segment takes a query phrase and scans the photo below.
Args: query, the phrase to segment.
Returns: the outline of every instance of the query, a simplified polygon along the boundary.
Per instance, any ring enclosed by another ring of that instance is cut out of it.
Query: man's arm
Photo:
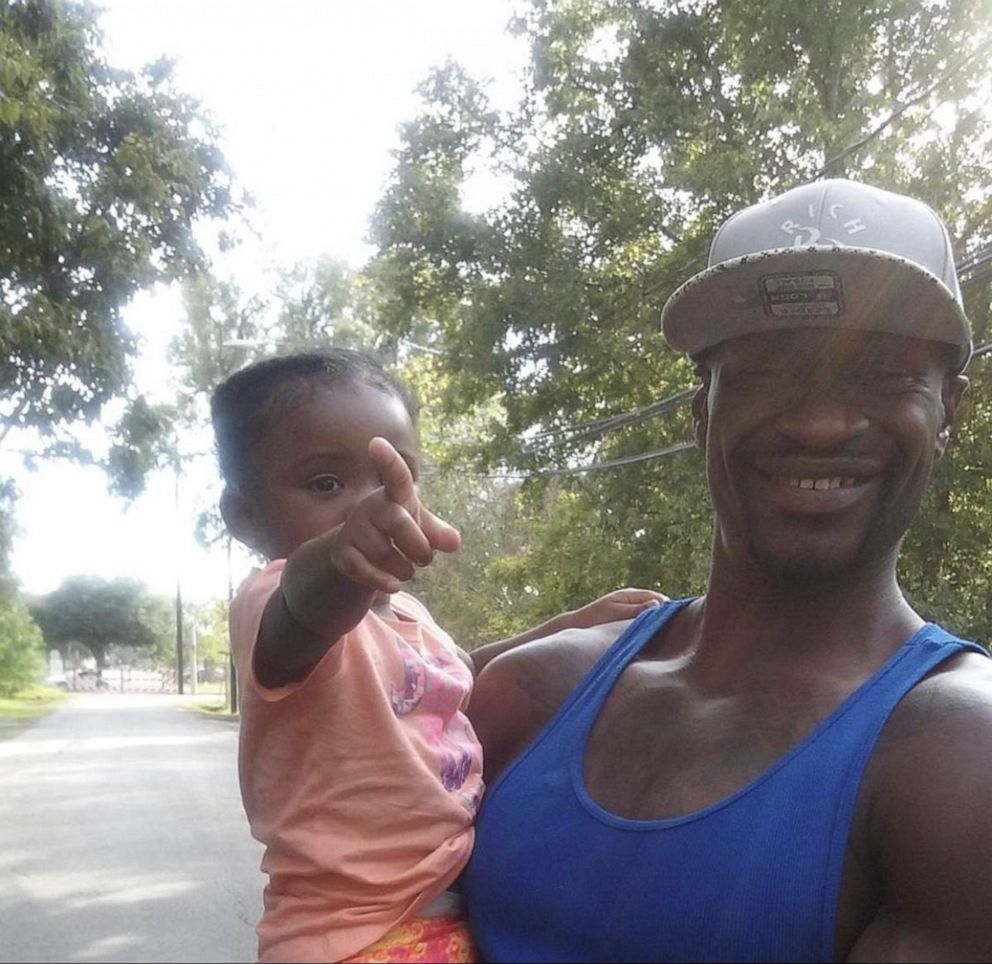
[[[868,837],[875,861],[881,896],[879,908],[849,953],[848,961],[992,961],[992,913],[989,909],[988,891],[992,868],[992,662],[976,654],[963,654],[913,689],[893,715],[880,740],[865,778],[869,792]]]
[[[537,640],[501,655],[487,664],[476,680],[467,712],[483,748],[486,782],[490,786],[504,769],[524,750],[550,720],[595,662],[627,627],[629,620],[601,624],[587,628],[574,628]]]

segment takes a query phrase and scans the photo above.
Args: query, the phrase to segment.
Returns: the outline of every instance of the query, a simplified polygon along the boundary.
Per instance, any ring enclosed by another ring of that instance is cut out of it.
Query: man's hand
[[[377,436],[370,441],[368,452],[382,479],[382,487],[371,493],[354,508],[347,520],[323,537],[332,567],[352,582],[367,588],[389,593],[396,592],[415,575],[416,567],[429,565],[437,551],[454,552],[461,546],[458,531],[422,507],[409,465],[386,439]]]
[[[608,622],[632,619],[645,609],[668,602],[668,597],[652,590],[633,588],[623,588],[609,593],[578,609],[561,614],[557,619],[561,621],[560,628],[586,628]]]

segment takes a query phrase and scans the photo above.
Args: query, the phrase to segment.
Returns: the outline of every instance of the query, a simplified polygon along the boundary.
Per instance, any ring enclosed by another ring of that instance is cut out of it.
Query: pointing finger
[[[380,437],[374,437],[369,441],[368,453],[378,471],[387,496],[394,502],[405,507],[410,507],[416,504],[416,488],[409,465],[387,439]]]
[[[461,544],[461,538],[458,530],[427,510],[421,509],[420,525],[431,545],[435,550],[448,553],[457,551]]]

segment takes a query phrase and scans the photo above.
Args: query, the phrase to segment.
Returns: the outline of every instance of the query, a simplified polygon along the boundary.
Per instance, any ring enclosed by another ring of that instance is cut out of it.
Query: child
[[[402,586],[439,551],[452,552],[460,546],[458,532],[422,507],[417,494],[418,458],[415,404],[404,388],[367,355],[337,349],[265,360],[231,375],[212,395],[212,414],[225,489],[220,509],[231,534],[271,562],[247,577],[230,608],[232,650],[241,683],[240,783],[252,834],[266,846],[261,868],[269,875],[258,932],[260,961],[470,960],[474,950],[451,887],[468,860],[473,840],[473,820],[483,792],[481,750],[465,714],[474,674],[490,659],[513,646],[570,627],[629,618],[665,597],[645,591],[621,590],[519,636],[464,654]]]

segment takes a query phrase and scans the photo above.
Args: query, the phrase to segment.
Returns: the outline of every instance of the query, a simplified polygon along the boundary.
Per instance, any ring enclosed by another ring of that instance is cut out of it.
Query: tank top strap
[[[989,652],[974,642],[967,641],[953,635],[936,624],[928,622],[909,638],[881,669],[856,692],[850,702],[862,700],[870,696],[870,701],[883,722],[890,711],[909,689],[941,663],[959,651],[974,651],[988,657]]]
[[[549,731],[559,719],[568,716],[577,724],[579,720],[594,719],[622,672],[656,634],[675,615],[694,599],[684,598],[650,608],[639,614],[596,663],[549,724]]]
[[[684,598],[670,601],[660,606],[650,608],[639,614],[596,663],[574,693],[574,702],[583,704],[583,710],[594,708],[596,713],[622,672],[656,634],[680,611],[695,599]],[[570,699],[562,708],[562,716],[569,710]]]

